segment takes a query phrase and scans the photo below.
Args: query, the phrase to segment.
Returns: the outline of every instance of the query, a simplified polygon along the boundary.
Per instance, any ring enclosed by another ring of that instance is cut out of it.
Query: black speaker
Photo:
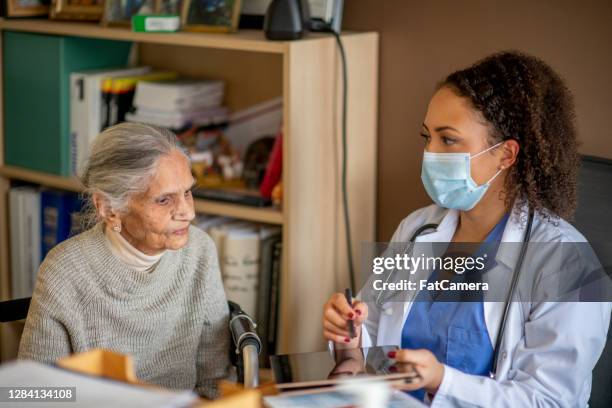
[[[264,30],[266,37],[270,40],[293,40],[301,38],[308,27],[308,23],[310,19],[308,4],[308,0],[273,0],[268,7],[264,21]]]

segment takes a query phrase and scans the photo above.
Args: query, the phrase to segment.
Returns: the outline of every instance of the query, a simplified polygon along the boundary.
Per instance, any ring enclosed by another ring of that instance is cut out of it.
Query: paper
[[[31,402],[20,401],[16,402],[0,402],[0,407],[17,406],[21,408],[31,407],[38,408],[49,406],[69,406],[73,408],[79,408],[138,407],[152,407],[174,408],[191,406],[197,399],[197,395],[191,391],[171,391],[158,388],[141,387],[103,378],[98,378],[81,374],[31,361],[8,362],[0,367],[0,387],[75,387],[76,402],[63,402],[48,400],[39,400]]]

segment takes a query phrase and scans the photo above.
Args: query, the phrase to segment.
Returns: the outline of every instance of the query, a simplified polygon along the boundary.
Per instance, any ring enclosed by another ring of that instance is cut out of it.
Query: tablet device
[[[395,371],[390,367],[397,367],[396,361],[387,357],[389,351],[398,350],[397,346],[383,346],[379,347],[360,348],[318,352],[270,356],[271,366],[278,390],[292,390],[319,387],[332,386],[337,384],[348,377],[361,377],[372,376],[389,381],[399,385],[414,381],[419,375],[412,366],[405,365],[402,369]]]

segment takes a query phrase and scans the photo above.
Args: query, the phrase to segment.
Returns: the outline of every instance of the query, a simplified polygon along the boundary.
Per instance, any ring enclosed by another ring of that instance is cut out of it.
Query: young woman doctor
[[[453,73],[444,80],[430,101],[422,129],[425,146],[422,168],[422,182],[434,204],[416,211],[402,221],[391,242],[408,242],[420,226],[431,223],[438,227],[416,237],[415,242],[522,242],[525,238],[528,213],[533,212],[530,240],[534,242],[584,242],[585,238],[564,219],[572,216],[576,203],[576,176],[579,163],[572,98],[560,77],[542,60],[516,52],[504,52],[489,57],[464,70]],[[390,353],[390,357],[415,367],[422,379],[409,386],[434,406],[524,407],[541,406],[586,406],[590,395],[591,373],[605,345],[611,310],[611,303],[544,302],[510,303],[496,361],[494,349],[505,306],[503,302],[449,302],[441,306],[419,302],[389,304],[385,310],[357,300],[350,306],[342,293],[337,293],[325,304],[323,316],[324,336],[339,348],[378,345],[400,345],[402,350]],[[358,337],[349,339],[348,320],[353,322]],[[508,274],[513,273],[513,265],[508,265]]]

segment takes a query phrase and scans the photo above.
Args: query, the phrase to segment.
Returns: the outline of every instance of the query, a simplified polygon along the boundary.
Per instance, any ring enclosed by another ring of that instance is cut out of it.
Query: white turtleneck
[[[148,255],[135,248],[122,236],[120,232],[113,231],[109,225],[106,225],[105,232],[106,242],[114,256],[131,268],[139,272],[150,272],[164,254],[166,251],[160,253],[155,255]]]

